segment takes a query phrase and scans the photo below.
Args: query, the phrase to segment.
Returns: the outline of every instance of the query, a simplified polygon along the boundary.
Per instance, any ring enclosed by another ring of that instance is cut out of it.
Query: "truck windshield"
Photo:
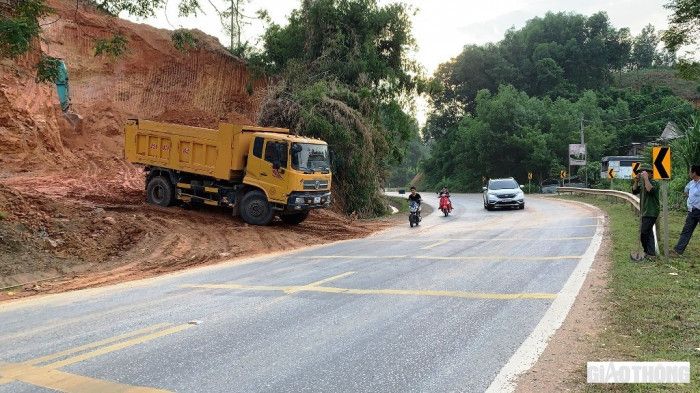
[[[318,171],[323,172],[329,172],[330,170],[329,155],[327,145],[303,143],[293,143],[291,152],[292,166],[294,169],[306,172],[314,172]]]

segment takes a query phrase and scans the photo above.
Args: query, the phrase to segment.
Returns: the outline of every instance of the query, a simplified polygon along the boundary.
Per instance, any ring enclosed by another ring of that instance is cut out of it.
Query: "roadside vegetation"
[[[422,163],[426,187],[433,188],[445,185],[456,191],[479,191],[483,177],[515,176],[522,185],[527,181],[527,172],[533,172],[537,184],[549,178],[558,178],[559,171],[568,169],[568,144],[579,143],[582,127],[588,149],[588,160],[594,167],[606,155],[626,155],[633,142],[650,142],[657,139],[670,120],[684,128],[692,123],[692,115],[697,113],[691,101],[696,83],[671,78],[629,82],[632,76],[648,73],[651,68],[673,74],[676,61],[674,53],[660,47],[660,38],[652,26],[648,26],[636,37],[631,37],[629,29],[613,27],[604,11],[589,16],[567,13],[551,13],[531,20],[521,29],[508,31],[501,42],[481,46],[469,45],[457,57],[441,65],[434,76],[430,99],[434,109],[429,116],[423,136],[432,144],[431,156]],[[595,180],[599,176],[593,167],[576,169],[580,175],[588,170]]]
[[[401,197],[389,196],[384,197],[387,199],[388,205],[392,206],[398,210],[397,214],[402,213],[408,213],[409,207],[407,198]],[[393,213],[390,211],[388,211],[388,215],[390,215]]]
[[[612,261],[609,280],[610,289],[608,315],[609,326],[595,340],[594,357],[589,361],[622,360],[639,361],[691,361],[691,385],[586,385],[586,391],[643,392],[655,391],[695,392],[700,384],[700,243],[697,231],[683,257],[666,261],[662,258],[655,262],[630,262],[630,252],[638,248],[638,219],[627,204],[596,197],[577,197],[569,198],[599,206],[609,217],[610,239],[612,243],[611,257]],[[672,211],[669,222],[671,244],[674,245],[683,226],[685,214]],[[583,366],[578,384],[585,385],[585,368]]]

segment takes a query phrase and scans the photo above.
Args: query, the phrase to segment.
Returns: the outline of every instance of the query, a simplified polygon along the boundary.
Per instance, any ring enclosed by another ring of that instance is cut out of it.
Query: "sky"
[[[417,11],[413,19],[413,33],[418,45],[414,58],[423,65],[427,75],[433,74],[438,65],[458,55],[465,45],[496,42],[502,39],[506,31],[511,27],[522,28],[527,20],[543,15],[548,11],[558,12],[562,11],[580,13],[588,16],[601,10],[607,12],[613,26],[617,28],[628,27],[635,36],[650,22],[658,30],[665,30],[670,12],[663,7],[667,0],[494,0],[490,1],[458,0],[401,0]],[[196,28],[216,37],[226,45],[228,41],[212,7],[205,1],[204,14],[197,17],[179,18],[176,6],[179,0],[171,0],[167,11],[161,11],[154,17],[146,19],[128,18],[136,22],[144,22],[157,27],[170,29],[179,28]],[[284,25],[291,11],[299,6],[300,0],[250,0],[245,9],[246,13],[252,15],[259,9],[266,9],[275,23]],[[244,29],[244,38],[255,45],[265,28],[262,22],[254,21]],[[427,108],[425,101],[419,98],[416,103],[416,115],[420,124],[424,124]],[[225,0],[209,0],[214,4],[224,9]],[[394,3],[394,0],[379,0],[380,4]]]

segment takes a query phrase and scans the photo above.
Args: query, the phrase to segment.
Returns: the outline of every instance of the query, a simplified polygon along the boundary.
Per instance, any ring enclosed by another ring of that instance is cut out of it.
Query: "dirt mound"
[[[230,216],[228,209],[206,208],[187,210],[180,208],[160,208],[145,204],[139,197],[131,205],[121,204],[102,205],[67,199],[52,200],[40,195],[22,192],[0,184],[0,270],[0,287],[19,286],[0,293],[0,300],[41,293],[48,293],[95,286],[141,278],[234,258],[259,254],[271,250],[282,251],[333,241],[365,236],[391,224],[392,220],[376,221],[355,220],[329,211],[314,211],[306,222],[298,226],[288,226],[278,220],[268,227],[251,226]]]

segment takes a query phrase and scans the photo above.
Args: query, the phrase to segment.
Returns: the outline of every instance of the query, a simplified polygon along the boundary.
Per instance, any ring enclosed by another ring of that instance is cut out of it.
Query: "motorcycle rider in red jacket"
[[[441,191],[439,193],[439,197],[442,198],[443,196],[447,198],[448,206],[448,211],[451,212],[452,210],[452,205],[451,203],[449,189],[448,191],[447,187],[443,187]]]

